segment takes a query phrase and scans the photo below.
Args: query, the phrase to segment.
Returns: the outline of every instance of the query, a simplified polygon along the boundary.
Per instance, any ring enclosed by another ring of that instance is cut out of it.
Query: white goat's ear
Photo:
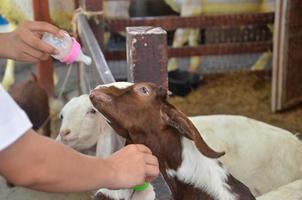
[[[169,90],[167,90],[167,92],[168,96],[172,96],[174,94]]]
[[[57,141],[55,142],[61,143],[62,142],[60,134],[58,134],[58,135],[55,140]]]
[[[198,131],[191,121],[189,120],[187,116],[173,106],[172,105],[164,104],[166,105],[162,105],[160,111],[162,120],[169,126],[173,127],[178,133],[191,140],[193,140],[196,146],[201,153],[206,156],[210,158],[218,158],[224,155],[226,153],[222,152],[217,152],[210,148],[203,139]]]

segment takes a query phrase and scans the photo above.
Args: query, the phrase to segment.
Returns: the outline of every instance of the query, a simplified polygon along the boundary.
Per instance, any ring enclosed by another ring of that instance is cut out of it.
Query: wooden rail
[[[175,48],[169,47],[168,50],[168,57],[187,57],[194,56],[217,55],[236,54],[255,53],[264,52],[270,50],[272,50],[272,45],[273,47],[272,41],[266,41],[262,42],[242,42],[238,43],[218,44],[201,45],[194,47],[187,47]],[[104,52],[106,60],[125,60],[126,58],[126,51],[120,50],[122,51],[108,51]]]
[[[274,13],[259,13],[255,14],[240,14],[232,15],[210,16],[200,16],[188,17],[172,16],[150,17],[138,17],[127,19],[106,19],[105,22],[108,26],[109,30],[113,32],[125,31],[125,27],[132,26],[150,26],[161,27],[167,31],[175,30],[178,28],[206,28],[213,27],[234,26],[239,27],[237,26],[252,25],[265,25],[274,23]]]

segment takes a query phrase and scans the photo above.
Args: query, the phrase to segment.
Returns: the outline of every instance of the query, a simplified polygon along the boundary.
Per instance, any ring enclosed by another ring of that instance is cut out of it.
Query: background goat
[[[21,108],[25,111],[33,125],[33,129],[37,131],[46,136],[50,136],[51,132],[50,131],[49,106],[49,102],[47,94],[44,88],[40,86],[37,80],[37,78],[33,72],[27,80],[17,84],[11,89],[10,93],[13,98]]]

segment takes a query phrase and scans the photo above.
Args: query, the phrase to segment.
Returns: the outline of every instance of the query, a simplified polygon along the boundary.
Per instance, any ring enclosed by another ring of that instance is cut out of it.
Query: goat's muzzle
[[[110,102],[112,101],[112,97],[106,94],[99,90],[102,90],[100,89],[96,89],[91,91],[89,96],[91,101],[106,102]]]

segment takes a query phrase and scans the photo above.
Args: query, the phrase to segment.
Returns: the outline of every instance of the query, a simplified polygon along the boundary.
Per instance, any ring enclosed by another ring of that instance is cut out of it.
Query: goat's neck
[[[180,164],[176,168],[174,164],[169,163],[165,163],[166,166],[161,166],[164,175],[174,194],[174,199],[187,199],[218,200],[250,200],[254,199],[248,189],[241,183],[233,177],[227,171],[219,161],[215,159],[211,159],[206,157],[200,153],[193,142],[183,137],[180,140],[181,146],[178,147],[181,149],[181,159]],[[165,153],[165,155],[169,156],[177,154],[176,149],[171,149],[171,153]],[[167,161],[170,158],[163,158]]]
[[[88,155],[95,156],[96,154],[97,144],[94,145],[88,149],[81,151],[81,153]]]

